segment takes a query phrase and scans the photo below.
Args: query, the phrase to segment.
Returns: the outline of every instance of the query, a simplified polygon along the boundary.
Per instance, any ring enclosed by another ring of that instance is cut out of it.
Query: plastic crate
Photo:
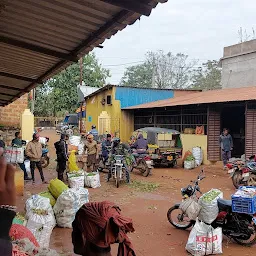
[[[233,194],[231,198],[232,200],[232,210],[233,212],[249,214],[255,214],[256,212],[256,196],[252,197],[254,198],[239,197],[234,195]],[[245,188],[254,188],[248,186]],[[241,189],[242,187],[238,188]]]

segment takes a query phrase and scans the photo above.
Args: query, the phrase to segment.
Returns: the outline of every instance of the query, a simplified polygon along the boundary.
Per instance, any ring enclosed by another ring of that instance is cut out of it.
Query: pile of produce
[[[200,199],[204,201],[205,202],[211,202],[217,197],[221,194],[221,191],[216,190],[212,190],[208,192],[203,195]]]
[[[188,155],[185,160],[186,161],[194,161],[196,159],[192,156],[194,155]]]

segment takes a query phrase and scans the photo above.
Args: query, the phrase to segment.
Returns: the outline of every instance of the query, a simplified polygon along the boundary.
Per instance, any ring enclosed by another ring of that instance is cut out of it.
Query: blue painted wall
[[[116,91],[115,98],[116,100],[120,100],[121,106],[121,108],[124,108],[137,105],[155,101],[160,100],[162,100],[175,97],[174,96],[174,92],[171,90],[166,90],[148,89],[138,88],[120,87],[116,87]]]

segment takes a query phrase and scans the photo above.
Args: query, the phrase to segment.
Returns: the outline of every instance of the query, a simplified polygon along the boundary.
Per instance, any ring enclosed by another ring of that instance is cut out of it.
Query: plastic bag
[[[88,202],[89,202],[89,194],[87,189],[83,188],[78,188],[80,189],[69,189],[63,192],[59,198],[58,198],[56,203],[53,209],[55,214],[57,223],[59,227],[68,228],[72,228],[72,222],[74,221],[76,212],[79,210],[82,205]]]
[[[68,179],[69,184],[70,188],[77,188],[84,187],[84,183],[85,179],[84,176],[84,172],[82,171],[78,171],[80,172],[72,173],[67,173]]]
[[[97,188],[101,186],[100,181],[100,177],[99,172],[91,172],[89,173],[85,172],[85,186],[93,188]]]
[[[27,222],[26,227],[32,232],[40,246],[40,247],[47,248],[49,247],[50,239],[52,231],[56,224],[56,223],[52,207],[51,207],[49,199],[38,195],[34,195],[26,201],[26,217],[28,221]]]
[[[70,146],[71,145],[78,147],[78,145],[79,145],[81,141],[81,137],[79,136],[71,136],[69,139]]]
[[[58,179],[57,178],[52,180],[51,180],[49,185],[48,188],[50,192],[56,200],[62,193],[62,192],[68,189],[68,186]]]
[[[26,171],[28,175],[31,175],[30,162],[29,160],[25,160],[24,163]]]
[[[41,192],[39,195],[43,197],[48,198],[50,201],[51,206],[53,207],[55,205],[56,201],[56,200],[49,191],[43,191],[45,192]]]
[[[68,162],[69,162],[69,171],[71,172],[80,170],[76,163],[76,160],[75,151],[71,151]]]
[[[184,169],[188,170],[196,168],[195,167],[195,161],[194,160],[192,161],[186,161],[185,159],[184,164]]]
[[[206,223],[210,224],[215,220],[218,215],[219,210],[218,207],[217,201],[219,198],[223,198],[223,194],[220,190],[216,189],[211,189],[210,191],[204,194],[199,198],[198,202],[201,207],[201,209],[198,218]]]
[[[196,201],[191,198],[188,198],[181,203],[179,208],[185,213],[187,214],[188,218],[195,221],[198,216],[201,209],[201,207]]]
[[[190,233],[186,246],[186,250],[193,255],[198,256],[217,254],[222,254],[222,228],[218,228],[214,229],[211,225],[204,224],[206,223],[201,222],[197,219],[195,226],[193,228]]]
[[[203,160],[203,152],[201,148],[202,147],[194,147],[192,150],[193,157],[195,158],[195,164],[196,166],[200,166],[202,164]]]
[[[12,147],[8,146],[10,147],[6,147],[6,149],[4,155],[6,159],[7,162],[10,163],[23,163],[24,161],[24,148]]]

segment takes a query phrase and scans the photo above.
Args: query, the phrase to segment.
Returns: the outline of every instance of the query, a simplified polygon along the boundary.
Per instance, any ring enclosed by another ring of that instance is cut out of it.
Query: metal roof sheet
[[[0,0],[0,95],[0,107],[10,103],[39,84],[43,82],[71,64],[72,62],[76,62],[80,57],[86,54],[125,27],[132,24],[143,15],[149,16],[152,9],[160,2],[167,2],[167,0],[63,0]]]
[[[253,87],[232,88],[217,90],[204,91],[175,98],[157,101],[149,103],[139,105],[126,108],[124,109],[136,109],[155,108],[175,106],[186,105],[192,105],[210,103],[232,102],[237,101],[245,101],[256,100],[256,86],[251,86]]]

